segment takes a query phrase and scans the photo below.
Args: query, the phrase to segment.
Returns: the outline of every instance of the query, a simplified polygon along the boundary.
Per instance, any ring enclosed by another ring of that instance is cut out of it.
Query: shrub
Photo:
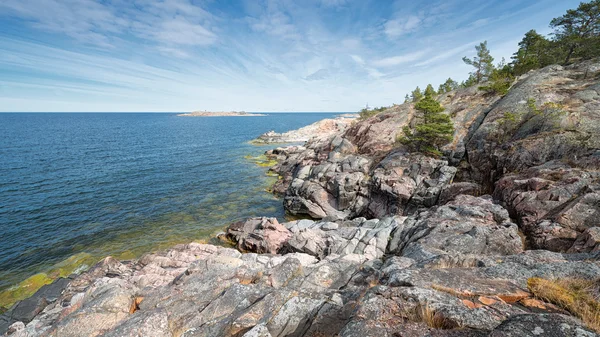
[[[389,108],[385,107],[382,106],[382,107],[370,109],[366,108],[363,108],[359,113],[360,119],[362,120],[367,119]]]
[[[501,68],[498,68],[493,70],[490,76],[488,85],[478,87],[479,90],[482,90],[492,94],[496,94],[502,96],[507,94],[514,80],[514,77],[511,69],[509,65],[505,65]]]
[[[501,132],[501,140],[504,142],[509,140],[521,127],[527,123],[534,123],[535,129],[534,127],[535,132],[542,131],[546,131],[558,128],[560,123],[561,117],[565,115],[566,113],[563,109],[562,105],[552,102],[548,102],[540,106],[537,106],[533,98],[529,98],[526,104],[527,106],[525,111],[517,112],[505,112],[503,117],[498,122],[499,129]]]

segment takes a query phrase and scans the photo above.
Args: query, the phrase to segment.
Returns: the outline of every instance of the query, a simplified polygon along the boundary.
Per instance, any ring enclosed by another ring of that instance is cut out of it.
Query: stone
[[[571,253],[582,253],[595,252],[600,251],[600,227],[592,227],[587,229],[577,237],[571,248],[566,252]]]
[[[503,322],[491,332],[490,337],[534,337],[538,336],[561,337],[587,337],[598,336],[595,333],[583,326],[581,322],[571,317],[558,314],[527,314],[525,315],[516,315]]]
[[[489,198],[475,197],[467,195],[461,195],[445,205],[437,207],[407,219],[392,234],[388,249],[391,253],[401,255],[422,263],[443,263],[457,257],[464,257],[465,261],[469,260],[468,256],[496,255],[510,255],[519,253],[523,251],[523,243],[519,235],[517,226],[511,222],[507,211],[500,206],[493,203]]]
[[[272,336],[269,332],[269,331],[265,325],[260,324],[255,326],[251,329],[251,330],[245,333],[242,337],[272,337]]]
[[[247,251],[259,253],[268,253],[275,254],[290,237],[291,233],[274,218],[266,218],[254,218],[234,223],[229,226],[227,230],[227,237],[237,244],[237,248],[243,251]]]

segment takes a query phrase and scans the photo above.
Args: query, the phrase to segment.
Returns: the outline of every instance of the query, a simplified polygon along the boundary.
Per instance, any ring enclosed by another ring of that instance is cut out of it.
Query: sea
[[[277,178],[267,175],[268,162],[262,153],[275,146],[254,146],[249,141],[270,129],[280,132],[298,128],[335,115],[331,113],[269,113],[263,117],[178,117],[176,113],[0,113],[0,307],[8,307],[54,279],[82,271],[109,255],[122,259],[133,259],[145,253],[165,249],[176,244],[195,241],[206,242],[231,222],[255,216],[284,218],[283,202],[267,191]]]

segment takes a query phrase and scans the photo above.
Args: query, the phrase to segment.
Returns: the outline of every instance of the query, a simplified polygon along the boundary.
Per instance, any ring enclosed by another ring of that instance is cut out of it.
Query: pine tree
[[[407,93],[405,96],[404,103],[409,103],[411,100],[409,95]]]
[[[487,80],[491,74],[494,68],[493,63],[494,59],[491,55],[489,50],[487,47],[487,41],[485,41],[476,46],[475,48],[477,52],[477,56],[472,59],[466,58],[468,57],[463,57],[463,61],[467,64],[472,66],[476,69],[471,73],[475,79],[477,84]]]
[[[543,36],[539,34],[534,30],[530,30],[525,35],[519,44],[519,48],[517,52],[513,54],[511,63],[514,69],[514,73],[517,75],[523,74],[531,70],[541,68],[554,63],[554,60],[550,52],[550,41]]]
[[[440,84],[438,87],[438,89],[437,94],[440,95],[444,94],[446,92],[445,89],[444,84]]]
[[[428,84],[424,92],[424,95],[427,96],[435,97],[436,93],[436,92],[432,85],[430,84]]]
[[[471,75],[464,81],[460,84],[460,87],[464,88],[468,88],[477,84],[477,81],[475,77],[473,74],[469,74]]]
[[[573,56],[578,56],[586,58],[597,56],[597,53],[600,48],[600,0],[594,0],[588,3],[580,3],[577,9],[568,10],[566,14],[551,21],[550,27],[554,28],[554,39],[560,46],[564,47],[566,53],[564,63],[568,63]]]
[[[452,140],[454,131],[453,124],[449,116],[442,113],[444,109],[439,102],[436,101],[431,93],[432,90],[426,93],[424,98],[414,105],[421,115],[413,131],[409,126],[403,127],[404,137],[399,138],[400,142],[408,146],[411,150],[428,154],[437,157],[441,155],[440,147]]]
[[[422,93],[420,88],[417,85],[416,89],[411,92],[412,103],[413,102],[415,103],[419,101],[423,98],[423,93]]]
[[[484,91],[502,96],[507,94],[514,80],[513,69],[511,66],[506,64],[503,57],[501,62],[494,69],[491,74],[489,78],[489,83],[485,86],[478,87],[479,89]]]
[[[459,87],[459,84],[451,78],[448,78],[442,85],[441,83],[438,89],[438,94],[441,94],[449,92],[455,90]]]

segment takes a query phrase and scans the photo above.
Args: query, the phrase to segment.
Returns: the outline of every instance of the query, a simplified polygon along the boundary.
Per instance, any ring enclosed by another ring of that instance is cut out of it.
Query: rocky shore
[[[257,145],[284,143],[297,143],[309,141],[313,138],[322,139],[326,139],[334,134],[343,133],[359,116],[355,114],[344,114],[331,119],[325,119],[301,128],[282,133],[277,133],[273,131],[266,132],[250,142]]]
[[[499,97],[471,88],[453,91],[438,98],[455,124],[454,138],[439,159],[409,152],[395,141],[403,126],[412,122],[415,112],[413,104],[398,105],[365,120],[356,120],[335,131],[312,137],[302,146],[279,147],[266,153],[278,163],[270,169],[281,177],[273,190],[283,197],[288,214],[310,218],[281,223],[272,218],[252,218],[232,224],[211,244],[190,243],[132,261],[119,261],[109,256],[86,273],[54,282],[0,316],[0,331],[12,336],[378,336],[598,336],[600,316],[593,316],[599,309],[600,281],[600,63],[596,60],[566,67],[552,66],[520,76],[507,95]],[[560,114],[527,114],[526,107],[531,98],[541,107],[560,109]],[[521,117],[517,124],[506,125],[507,112]]]

